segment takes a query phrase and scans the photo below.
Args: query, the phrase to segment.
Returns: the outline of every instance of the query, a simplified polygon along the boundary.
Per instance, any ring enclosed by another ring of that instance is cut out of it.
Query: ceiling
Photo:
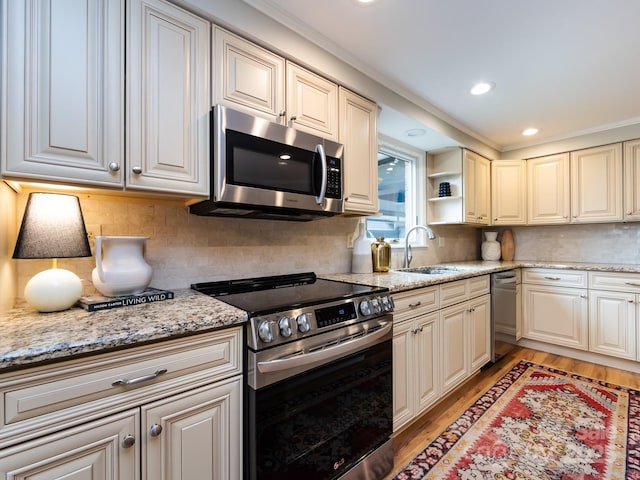
[[[351,0],[244,0],[319,45],[374,79],[461,130],[502,151],[622,126],[640,123],[640,0],[541,0],[528,2],[515,0],[380,0],[371,5],[362,6]],[[406,130],[422,126],[395,112],[382,110],[379,130],[396,137]],[[468,90],[478,81],[494,82],[496,87],[485,96],[472,96]],[[524,137],[521,132],[532,125],[541,130],[535,137]],[[435,134],[429,141],[441,143],[447,139]]]

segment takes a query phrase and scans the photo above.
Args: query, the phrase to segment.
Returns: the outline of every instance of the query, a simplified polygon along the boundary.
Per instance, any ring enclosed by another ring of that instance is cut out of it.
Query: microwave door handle
[[[316,153],[320,156],[322,171],[321,186],[319,195],[315,197],[316,204],[321,205],[324,200],[326,192],[327,174],[327,167],[326,156],[322,144],[318,144],[315,149]]]

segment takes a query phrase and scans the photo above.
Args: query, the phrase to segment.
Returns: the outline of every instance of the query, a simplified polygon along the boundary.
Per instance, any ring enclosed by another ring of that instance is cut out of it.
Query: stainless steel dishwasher
[[[491,361],[495,363],[512,349],[520,337],[520,297],[521,269],[515,269],[491,274],[491,292],[492,310],[491,333]]]

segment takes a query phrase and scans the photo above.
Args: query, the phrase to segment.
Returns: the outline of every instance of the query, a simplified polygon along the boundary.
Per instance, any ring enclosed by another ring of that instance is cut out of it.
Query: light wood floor
[[[566,357],[539,351],[518,347],[499,360],[496,364],[480,372],[430,410],[412,425],[397,435],[394,439],[394,469],[384,480],[392,479],[394,474],[408,463],[419,453],[453,421],[461,415],[472,403],[520,360],[528,360],[535,363],[552,367],[635,389],[640,389],[640,375],[626,371],[573,359]]]

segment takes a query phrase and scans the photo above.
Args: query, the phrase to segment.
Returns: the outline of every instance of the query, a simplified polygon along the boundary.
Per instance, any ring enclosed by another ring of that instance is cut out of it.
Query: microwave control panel
[[[327,179],[326,192],[325,196],[328,198],[340,199],[342,194],[341,189],[342,177],[340,160],[332,157],[327,157]]]

